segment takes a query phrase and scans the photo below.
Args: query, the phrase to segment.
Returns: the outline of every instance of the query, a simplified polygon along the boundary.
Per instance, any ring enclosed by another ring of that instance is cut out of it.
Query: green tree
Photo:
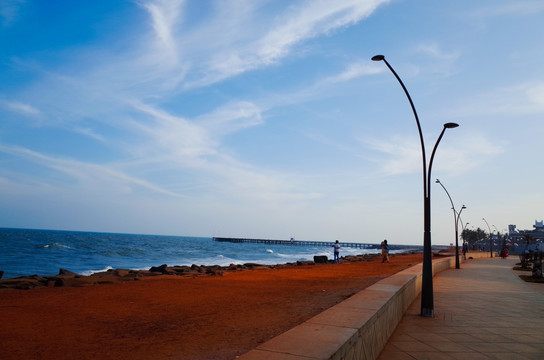
[[[477,242],[481,240],[489,238],[488,237],[488,233],[487,233],[482,229],[478,227],[476,230],[466,229],[464,229],[461,235],[461,236],[464,241],[468,242],[470,246],[474,245]]]

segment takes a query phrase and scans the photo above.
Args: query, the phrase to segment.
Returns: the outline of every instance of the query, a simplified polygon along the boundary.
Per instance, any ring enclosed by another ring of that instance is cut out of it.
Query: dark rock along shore
[[[102,272],[98,272],[88,276],[78,274],[61,268],[57,276],[45,276],[33,275],[1,280],[0,281],[0,289],[31,289],[39,287],[57,287],[68,286],[77,287],[112,283],[118,281],[136,281],[144,277],[165,275],[184,276],[221,276],[226,271],[240,271],[261,268],[269,268],[274,269],[293,266],[312,265],[316,263],[333,263],[325,257],[321,256],[315,261],[299,261],[295,263],[289,263],[277,265],[265,265],[252,263],[248,263],[241,265],[232,264],[228,266],[211,265],[211,266],[200,265],[184,266],[169,266],[165,264],[158,266],[154,266],[147,270],[114,269]],[[343,262],[364,261],[380,255],[376,254],[364,254],[366,255],[348,256],[341,258]],[[3,274],[3,271],[0,271],[0,280]]]

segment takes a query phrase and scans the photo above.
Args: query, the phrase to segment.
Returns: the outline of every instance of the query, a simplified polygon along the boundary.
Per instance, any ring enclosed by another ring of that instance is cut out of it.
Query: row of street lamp
[[[434,317],[434,301],[433,288],[432,265],[431,234],[431,189],[430,180],[433,161],[436,150],[446,130],[458,127],[458,123],[445,123],[432,151],[429,163],[427,169],[427,163],[424,140],[422,131],[418,116],[413,102],[407,89],[398,75],[386,59],[384,55],[377,55],[371,58],[374,61],[383,61],[395,77],[403,89],[412,109],[418,129],[420,139],[423,165],[424,222],[423,259],[422,281],[421,302],[421,316],[428,317]],[[438,178],[435,183],[439,183],[445,191],[451,203],[454,217],[455,231],[456,256],[455,259],[456,269],[460,269],[459,260],[458,233],[458,224],[460,220],[463,231],[469,223],[467,222],[465,226],[462,225],[461,213],[466,207],[464,204],[457,213],[451,196]],[[490,238],[491,250],[491,258],[493,254],[493,246]]]

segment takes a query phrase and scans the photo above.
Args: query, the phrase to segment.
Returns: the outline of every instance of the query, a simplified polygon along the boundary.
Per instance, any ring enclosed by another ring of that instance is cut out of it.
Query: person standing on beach
[[[389,264],[389,248],[387,242],[387,240],[384,240],[381,244],[382,263],[384,262],[388,262]]]
[[[339,263],[339,250],[341,247],[338,240],[336,240],[334,244],[332,246],[334,249],[334,263]]]

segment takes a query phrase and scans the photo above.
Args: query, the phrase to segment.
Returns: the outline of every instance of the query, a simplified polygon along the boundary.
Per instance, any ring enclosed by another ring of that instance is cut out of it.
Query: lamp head
[[[457,123],[446,123],[442,126],[444,126],[444,128],[455,128],[459,126]]]
[[[438,179],[437,178],[435,182],[437,183],[440,183],[440,180]]]
[[[462,205],[462,209],[466,209],[466,206],[464,205]]]
[[[385,56],[383,55],[376,55],[372,57],[371,60],[376,61],[381,61],[385,59]]]

